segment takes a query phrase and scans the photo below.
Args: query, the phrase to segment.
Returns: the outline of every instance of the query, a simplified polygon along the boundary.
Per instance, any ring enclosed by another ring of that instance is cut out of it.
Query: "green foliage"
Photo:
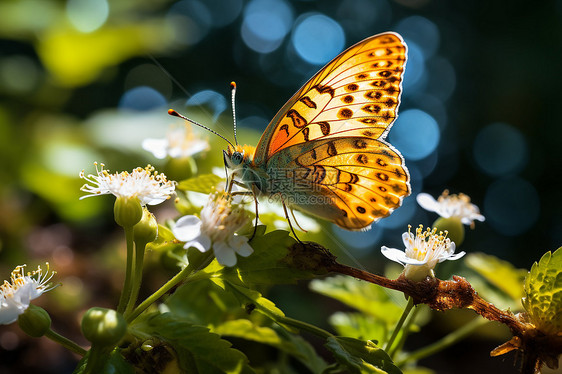
[[[539,330],[549,334],[561,334],[562,328],[562,246],[553,253],[549,251],[543,255],[539,262],[535,262],[532,267],[525,280],[523,305],[531,322],[535,324]]]
[[[97,373],[102,374],[134,374],[135,372],[133,368],[121,355],[116,349],[111,354],[107,360],[104,367],[102,371],[98,371]],[[91,350],[81,359],[76,368],[73,372],[73,374],[82,374],[86,373],[86,366],[90,357]]]
[[[224,180],[224,179],[214,174],[203,174],[195,177],[180,181],[176,187],[178,190],[187,191],[197,192],[201,193],[208,194],[214,191],[216,186],[220,182]]]
[[[385,351],[380,348],[374,343],[370,341],[364,341],[347,337],[330,337],[326,343],[326,347],[333,352],[338,362],[345,367],[351,373],[385,373],[396,374],[401,373],[400,369],[393,364],[391,359]]]
[[[152,334],[170,344],[174,349],[178,358],[180,368],[186,372],[209,373],[250,373],[254,371],[248,366],[248,360],[243,353],[231,347],[231,343],[223,339],[218,335],[209,331],[207,327],[193,324],[171,313],[165,313],[153,316],[146,321],[146,332]]]
[[[253,341],[271,346],[290,355],[299,361],[309,369],[312,373],[319,373],[324,371],[327,366],[326,362],[320,357],[317,354],[312,346],[300,336],[287,333],[283,330],[277,329],[273,327],[264,327],[257,325],[250,320],[242,319],[237,320],[227,321],[213,329],[213,332],[220,334],[222,336],[231,336]]]
[[[379,286],[349,277],[341,276],[336,276],[320,280],[313,280],[310,284],[310,288],[315,291],[338,300],[349,306],[375,318],[390,324],[394,324],[399,319],[406,301],[404,299],[404,305],[400,306],[395,301],[390,298],[388,291]]]
[[[523,296],[523,290],[521,286],[527,272],[525,269],[518,269],[508,262],[500,259],[492,255],[488,255],[483,253],[471,253],[465,257],[465,263],[467,267],[477,273],[482,279],[469,276],[470,281],[482,296],[491,301],[498,306],[504,308],[509,308],[512,310],[518,310],[522,307],[520,301]]]
[[[375,317],[360,313],[351,313],[337,312],[330,316],[329,322],[337,331],[340,336],[347,336],[359,339],[368,339],[377,343],[381,342],[385,342],[388,334],[388,325]]]

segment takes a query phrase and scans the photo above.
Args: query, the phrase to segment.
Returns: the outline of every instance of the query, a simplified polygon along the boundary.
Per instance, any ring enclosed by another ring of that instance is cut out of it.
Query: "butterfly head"
[[[242,146],[238,145],[233,146],[229,145],[227,150],[223,151],[225,165],[230,169],[236,169],[240,168],[244,164],[251,163],[253,159],[253,155],[255,151],[255,148],[247,145]]]

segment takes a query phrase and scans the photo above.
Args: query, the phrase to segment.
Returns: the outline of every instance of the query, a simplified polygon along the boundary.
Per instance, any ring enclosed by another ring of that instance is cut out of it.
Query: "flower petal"
[[[404,265],[407,258],[405,252],[399,250],[394,248],[389,248],[385,246],[381,246],[381,253],[386,257],[391,260],[399,263],[403,265]]]
[[[248,244],[248,238],[243,236],[236,235],[230,239],[229,242],[230,247],[232,247],[239,255],[243,257],[247,257],[251,255],[254,251],[252,247]]]
[[[149,138],[142,141],[142,148],[147,151],[151,152],[156,158],[160,159],[164,159],[167,154],[167,148],[169,144],[167,139],[157,139]]]
[[[430,194],[424,193],[419,193],[416,197],[416,199],[419,205],[426,210],[436,212],[439,210],[440,205],[437,200],[434,199]]]
[[[183,241],[192,241],[201,234],[201,220],[197,217],[193,215],[190,215],[179,218],[172,230],[173,234],[178,240]]]
[[[234,249],[224,243],[220,242],[213,244],[213,248],[215,256],[218,262],[222,265],[230,267],[236,265],[237,260],[236,255]]]

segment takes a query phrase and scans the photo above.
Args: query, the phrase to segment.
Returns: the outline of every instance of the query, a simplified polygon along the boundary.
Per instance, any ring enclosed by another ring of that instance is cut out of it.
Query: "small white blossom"
[[[417,195],[416,199],[419,205],[428,211],[432,211],[438,213],[442,217],[446,218],[455,217],[460,219],[463,224],[467,225],[474,226],[474,219],[483,222],[486,218],[480,214],[478,207],[470,202],[470,197],[462,193],[458,194],[449,194],[449,190],[445,190],[436,200],[430,195],[426,193],[421,193]]]
[[[403,233],[402,238],[406,249],[403,251],[397,249],[384,246],[381,249],[382,254],[389,259],[405,266],[404,275],[406,278],[417,281],[421,280],[428,276],[434,277],[433,270],[437,264],[446,260],[456,260],[464,256],[465,252],[454,253],[456,247],[454,243],[441,232],[437,234],[435,229],[432,230],[428,228],[424,231],[421,224],[416,230],[416,236],[410,230],[411,226],[409,226],[408,232]]]
[[[55,273],[54,271],[49,273],[49,268],[47,263],[47,270],[43,275],[43,271],[39,266],[36,271],[25,273],[25,265],[21,265],[16,267],[11,274],[10,282],[6,281],[0,286],[0,324],[9,324],[15,322],[22,313],[29,307],[31,300],[35,299],[45,292],[49,291],[56,287],[48,284]]]
[[[155,171],[153,167],[149,165],[145,168],[137,167],[131,173],[125,172],[110,174],[108,170],[104,169],[104,163],[98,170],[98,164],[94,163],[96,170],[96,175],[91,175],[85,176],[84,169],[80,174],[80,178],[84,179],[88,182],[79,189],[89,195],[82,196],[81,199],[93,196],[108,194],[112,194],[117,197],[130,198],[136,198],[140,201],[141,205],[156,205],[170,198],[175,190],[175,181],[168,181],[165,175]]]
[[[210,147],[208,141],[198,138],[193,132],[190,124],[186,123],[183,127],[170,130],[167,134],[166,138],[162,139],[157,139],[151,138],[145,139],[142,143],[142,148],[152,153],[157,159],[163,159],[168,156],[172,158],[179,158],[188,157],[198,153],[209,149]]]
[[[194,247],[202,252],[207,252],[212,248],[216,258],[219,263],[225,266],[233,266],[237,263],[236,254],[246,257],[253,253],[253,250],[248,243],[248,238],[243,236],[236,235],[235,232],[244,226],[248,222],[248,218],[242,208],[232,206],[232,196],[223,192],[210,195],[207,203],[200,212],[200,218],[193,215],[184,216],[179,219],[172,231],[178,240],[186,242],[184,249]]]

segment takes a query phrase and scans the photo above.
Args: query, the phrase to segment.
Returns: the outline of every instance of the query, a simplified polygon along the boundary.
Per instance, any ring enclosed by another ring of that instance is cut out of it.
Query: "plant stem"
[[[408,297],[408,302],[398,322],[397,323],[391,336],[387,342],[385,346],[384,350],[388,353],[398,334],[402,328],[403,325],[406,319],[413,307],[414,306],[412,297]]]
[[[409,317],[402,327],[402,334],[398,342],[391,347],[389,352],[387,352],[394,361],[397,352],[402,349],[411,329],[411,326],[415,320],[416,317],[420,310],[420,307],[416,307],[411,313]]]
[[[122,314],[124,311],[131,294],[131,279],[133,263],[134,238],[133,235],[134,233],[133,226],[128,227],[124,227],[127,248],[126,271],[124,284],[117,309],[117,312]]]
[[[432,355],[461,340],[472,333],[477,328],[490,322],[482,318],[474,318],[474,319],[462,327],[452,332],[434,343],[409,354],[401,360],[396,362],[396,365],[400,367],[408,362],[421,359]]]
[[[61,345],[71,351],[81,356],[85,355],[87,351],[71,340],[57,333],[51,329],[49,329],[44,336]]]
[[[158,290],[146,299],[138,306],[127,316],[125,318],[128,324],[135,319],[152,304],[165,294],[182,281],[186,279],[194,270],[193,266],[189,264],[166,283]],[[208,265],[210,261],[207,261],[214,257],[213,253],[210,253],[206,261],[204,261],[200,267],[195,270],[200,270]]]
[[[124,315],[130,314],[137,300],[141,285],[142,281],[143,265],[146,243],[135,242],[135,256],[134,271],[131,286],[132,290],[126,307]]]
[[[288,317],[284,316],[282,317],[276,317],[275,320],[278,323],[283,324],[297,328],[301,330],[305,330],[315,335],[325,338],[333,337],[334,335],[325,330],[313,325]]]

